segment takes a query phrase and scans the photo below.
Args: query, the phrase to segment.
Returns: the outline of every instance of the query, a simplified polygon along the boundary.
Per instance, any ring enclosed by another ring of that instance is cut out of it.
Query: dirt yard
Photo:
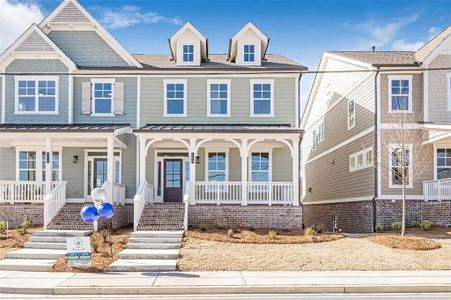
[[[8,231],[8,235],[5,234],[0,236],[0,260],[4,258],[6,253],[10,251],[17,250],[18,248],[22,248],[24,244],[28,239],[31,235],[34,232],[42,230],[42,226],[32,226],[32,227],[28,229],[26,234],[20,235],[17,231],[16,229],[11,229]]]
[[[260,271],[305,271],[362,270],[451,270],[451,239],[443,235],[443,238],[432,240],[441,245],[439,249],[424,251],[394,249],[386,246],[371,242],[368,237],[345,237],[334,241],[319,243],[287,244],[248,244],[225,242],[196,238],[188,232],[187,236],[184,240],[177,266],[180,271],[210,271],[233,270]]]

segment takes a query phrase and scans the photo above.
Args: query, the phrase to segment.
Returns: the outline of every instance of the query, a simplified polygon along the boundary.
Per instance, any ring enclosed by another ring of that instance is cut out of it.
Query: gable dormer
[[[207,40],[193,25],[188,22],[173,35],[169,40],[170,47],[172,56],[177,65],[185,66],[183,65],[192,66],[200,66],[201,62],[206,62],[208,59],[208,55]]]
[[[261,66],[262,62],[265,58],[266,51],[269,44],[269,38],[260,30],[253,24],[249,22],[230,40],[229,53],[229,60],[236,63],[237,65],[252,66]]]

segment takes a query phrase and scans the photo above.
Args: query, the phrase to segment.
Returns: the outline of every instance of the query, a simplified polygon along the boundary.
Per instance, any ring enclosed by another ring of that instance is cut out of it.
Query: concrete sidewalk
[[[140,272],[126,273],[61,273],[6,271],[0,271],[0,293],[64,295],[94,295],[98,294],[113,295],[148,294],[222,294],[305,293],[431,293],[439,292],[444,293],[451,293],[451,271],[338,271],[316,272],[248,272],[244,271],[216,272],[166,272],[144,273]]]

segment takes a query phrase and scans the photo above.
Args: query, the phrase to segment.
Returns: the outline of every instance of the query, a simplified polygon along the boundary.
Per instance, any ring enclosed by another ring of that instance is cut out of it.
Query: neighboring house
[[[2,207],[0,218],[16,222],[24,215],[32,215],[37,222],[44,216],[44,224],[52,228],[81,228],[78,211],[95,187],[105,187],[109,201],[125,206],[117,206],[119,222],[126,223],[132,211],[129,204],[135,199],[134,223],[137,227],[141,216],[163,224],[178,206],[153,205],[153,209],[160,209],[167,214],[148,216],[144,202],[179,203],[184,199],[190,202],[189,219],[191,225],[207,224],[229,226],[278,227],[301,227],[301,209],[299,205],[299,149],[301,134],[299,127],[299,82],[304,66],[280,55],[267,54],[269,38],[250,22],[230,40],[228,54],[208,54],[208,40],[188,22],[170,38],[170,55],[130,55],[76,0],[65,0],[38,25],[33,25],[0,56],[1,108],[0,143],[0,203]],[[177,227],[178,223],[171,219],[168,227]]]
[[[304,221],[305,226],[322,223],[330,230],[339,229],[350,232],[372,232],[376,223],[388,228],[392,222],[401,220],[401,189],[396,179],[395,150],[390,154],[381,149],[382,142],[391,143],[393,123],[391,116],[401,111],[411,117],[415,126],[423,126],[428,133],[421,147],[431,147],[429,162],[421,176],[408,186],[407,220],[429,219],[436,224],[446,225],[451,223],[451,189],[449,184],[451,175],[448,171],[451,138],[451,28],[450,26],[417,51],[335,51],[323,53],[319,71],[356,70],[358,72],[320,73],[316,76],[300,128],[305,131],[301,146],[301,201],[303,205]],[[414,167],[416,154],[421,149],[412,149],[410,156]],[[424,70],[428,68],[449,68],[446,70]]]

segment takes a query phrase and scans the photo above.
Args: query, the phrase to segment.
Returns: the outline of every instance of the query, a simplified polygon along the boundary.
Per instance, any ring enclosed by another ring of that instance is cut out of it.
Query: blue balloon
[[[88,223],[92,223],[98,219],[99,218],[99,214],[95,206],[91,205],[87,205],[83,207],[80,212],[80,215],[83,220]]]
[[[97,210],[99,214],[102,219],[107,220],[113,217],[115,210],[114,212],[114,208],[110,203],[104,202],[106,203],[102,203],[97,209]]]

